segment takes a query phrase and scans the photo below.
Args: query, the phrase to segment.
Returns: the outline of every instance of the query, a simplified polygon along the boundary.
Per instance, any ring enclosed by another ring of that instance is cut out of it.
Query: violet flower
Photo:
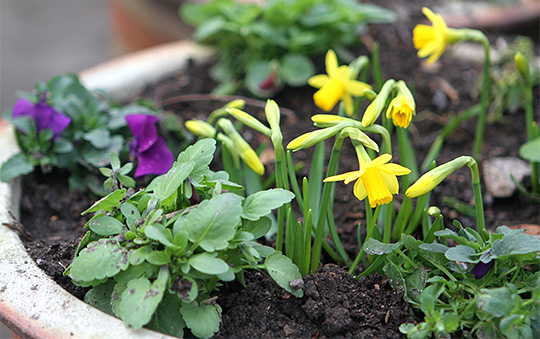
[[[172,153],[167,147],[164,139],[157,134],[157,129],[155,125],[159,119],[156,116],[143,114],[126,115],[127,122],[134,137],[133,141],[130,145],[131,156],[138,159],[138,164],[135,175],[135,179],[150,174],[154,174],[158,175],[166,173],[170,168],[174,161],[174,157]]]
[[[38,133],[42,130],[47,128],[53,131],[54,134],[52,140],[56,139],[66,128],[70,124],[71,120],[70,118],[46,104],[45,100],[41,98],[39,99],[38,103],[34,103],[26,99],[22,98],[17,100],[14,106],[12,116],[14,118],[26,115],[30,116],[34,119]]]
[[[472,268],[471,273],[476,277],[474,278],[479,279],[486,275],[493,266],[495,261],[491,260],[487,263],[481,262],[477,263],[473,269]]]

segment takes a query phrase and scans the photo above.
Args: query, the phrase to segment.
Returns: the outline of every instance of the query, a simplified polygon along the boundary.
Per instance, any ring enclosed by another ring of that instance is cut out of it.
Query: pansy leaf
[[[366,253],[372,255],[381,255],[391,253],[395,250],[399,248],[402,244],[401,242],[395,243],[396,244],[383,243],[378,240],[371,238],[370,238],[364,243],[363,247]]]
[[[267,270],[270,275],[274,280],[280,286],[289,292],[300,298],[303,296],[303,292],[300,288],[300,290],[293,291],[290,285],[291,282],[298,279],[302,279],[302,277],[297,266],[293,263],[291,259],[281,253],[281,252],[277,251],[268,256],[264,262],[264,266]]]
[[[229,267],[225,261],[221,259],[216,257],[217,253],[202,252],[202,253],[191,256],[188,262],[193,268],[202,273],[214,275],[222,274],[228,271]]]
[[[511,289],[504,287],[499,288],[491,289],[482,289],[480,294],[478,296],[477,302],[477,306],[481,309],[491,314],[496,317],[501,317],[510,314],[516,305],[517,301],[516,298],[520,298],[517,293],[513,293]]]
[[[244,220],[243,223],[242,229],[246,231],[251,233],[255,239],[257,239],[267,234],[270,230],[272,226],[272,221],[267,217],[262,217],[255,221],[248,220]]]
[[[224,249],[228,246],[228,242],[233,238],[237,227],[240,223],[240,216],[242,212],[241,199],[238,195],[230,193],[226,193],[213,197],[212,199],[203,201],[194,209],[188,214],[182,225],[182,229],[188,233],[190,241],[201,246],[205,250],[211,252]]]
[[[122,136],[116,135],[111,137],[108,145],[106,148],[100,149],[93,146],[87,145],[81,152],[84,159],[86,161],[91,165],[95,167],[99,167],[109,165],[110,161],[110,155],[112,152],[119,153],[124,144],[124,140]]]
[[[148,225],[145,229],[145,235],[149,238],[153,240],[157,241],[164,245],[168,247],[176,247],[172,242],[172,238],[171,231],[160,224],[156,223],[157,224]]]
[[[286,203],[290,202],[295,196],[292,192],[279,188],[264,191],[260,191],[250,195],[244,200],[243,205],[244,211],[243,209],[242,218],[254,221],[268,214],[274,209],[279,207]]]
[[[160,176],[155,178],[153,182],[148,186],[147,190],[154,190],[155,196],[161,200],[164,200],[171,196],[180,186],[183,182],[190,174],[195,167],[195,163],[193,161],[189,161],[184,163],[174,163],[170,170],[166,173]]]
[[[108,239],[101,239],[97,241],[89,244],[86,248],[81,251],[71,264],[69,276],[76,282],[90,282],[94,280],[100,280],[108,277],[112,277],[122,270],[124,270],[129,266],[128,251],[120,245],[117,241]]]
[[[81,213],[81,215],[92,212],[101,211],[99,210],[111,211],[115,208],[120,208],[120,203],[121,199],[125,196],[126,192],[125,188],[114,191],[102,198],[96,202],[89,208]]]
[[[534,252],[540,251],[540,238],[522,233],[516,234],[507,234],[501,239],[496,240],[493,242],[491,254],[492,258],[499,258],[511,255],[519,255]]]
[[[184,331],[185,323],[182,317],[180,316],[179,311],[181,303],[177,295],[165,293],[160,304],[159,305],[156,310],[149,325],[150,328],[160,332],[180,338],[184,338]]]
[[[31,173],[34,169],[32,162],[30,162],[24,154],[18,153],[9,158],[6,162],[3,163],[0,169],[0,181],[7,182],[17,177],[27,174]]]
[[[165,265],[170,263],[171,261],[171,257],[164,251],[153,251],[146,256],[146,261],[154,265],[159,266]]]
[[[114,280],[110,279],[107,283],[98,285],[94,287],[85,294],[84,300],[86,303],[110,315],[114,315],[110,302],[113,291],[116,284]]]
[[[521,146],[519,150],[519,153],[522,158],[528,161],[535,162],[540,162],[540,137],[531,140]]]
[[[83,135],[83,139],[84,139],[89,142],[95,147],[99,149],[101,149],[105,148],[109,145],[111,141],[110,138],[110,131],[104,128],[98,128],[86,133]]]
[[[123,320],[125,324],[135,329],[139,329],[150,321],[154,313],[162,299],[166,286],[166,282],[158,278],[153,282],[144,277],[128,282],[127,287],[121,295],[119,304],[117,310],[117,315]]]
[[[208,166],[212,160],[216,149],[216,141],[211,138],[206,138],[199,141],[193,145],[190,146],[180,153],[176,161],[181,164],[185,163],[194,162],[194,167],[189,175],[192,180],[196,182],[200,182],[208,172],[209,169]]]
[[[281,61],[281,68],[280,73],[283,77],[285,82],[289,85],[294,86],[301,86],[306,85],[309,78],[315,74],[315,68],[311,59],[301,54],[286,54]]]
[[[209,304],[201,303],[200,305],[196,302],[187,303],[183,302],[180,311],[187,326],[196,337],[201,338],[208,338],[214,335],[218,331],[221,321],[221,307],[217,304]]]
[[[125,225],[117,219],[109,216],[99,216],[101,217],[93,218],[89,223],[89,228],[93,231],[99,235],[104,236],[116,235],[121,233]]]
[[[464,245],[458,245],[455,247],[450,248],[445,252],[445,257],[449,260],[453,261],[457,261],[471,263],[477,263],[480,261],[479,257],[474,249],[468,246]]]

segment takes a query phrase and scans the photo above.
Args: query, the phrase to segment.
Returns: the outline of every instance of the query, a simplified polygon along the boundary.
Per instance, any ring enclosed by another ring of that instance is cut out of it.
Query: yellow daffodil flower
[[[456,42],[461,38],[461,33],[459,33],[457,29],[448,28],[444,20],[440,14],[436,14],[425,6],[422,11],[427,18],[431,21],[432,26],[420,24],[415,27],[413,31],[413,42],[415,47],[418,51],[418,56],[422,58],[429,57],[427,61],[428,64],[433,64],[444,52],[447,46]]]
[[[364,89],[372,89],[368,84],[350,78],[350,73],[347,65],[338,66],[337,56],[333,50],[328,50],[325,61],[327,75],[323,74],[315,75],[307,81],[309,85],[316,88],[320,88],[313,96],[316,105],[325,111],[331,111],[340,100],[342,101],[347,115],[353,115],[353,103],[352,96],[362,96]]]
[[[359,158],[360,170],[349,172],[329,177],[323,180],[324,182],[335,181],[339,181],[343,180],[346,185],[352,181],[357,180],[354,186],[354,194],[360,201],[367,197],[371,207],[373,208],[379,205],[387,204],[393,200],[393,194],[397,193],[399,189],[399,184],[397,178],[398,175],[406,175],[410,173],[409,169],[400,165],[392,163],[388,163],[392,157],[390,154],[383,154],[371,161],[361,156]]]
[[[415,105],[414,98],[405,84],[402,80],[397,82],[396,86],[398,90],[398,94],[390,103],[385,116],[389,119],[391,118],[395,126],[406,128],[408,127],[412,119],[412,117],[415,113]]]

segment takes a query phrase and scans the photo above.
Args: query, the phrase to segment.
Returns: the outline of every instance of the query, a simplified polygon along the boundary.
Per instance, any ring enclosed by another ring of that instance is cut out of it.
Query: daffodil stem
[[[486,36],[479,31],[475,30],[471,30],[471,40],[479,42],[483,45],[485,52],[484,70],[481,97],[481,110],[478,116],[475,135],[473,153],[473,157],[478,160],[482,149],[487,107],[488,107],[490,84],[490,45]]]
[[[276,187],[288,189],[288,182],[285,176],[287,172],[286,171],[286,165],[283,159],[283,154],[284,152],[282,144],[274,144],[275,154],[275,165]],[[276,245],[276,251],[283,251],[283,242],[284,228],[286,209],[291,204],[287,204],[278,208],[277,224]]]
[[[528,141],[538,137],[538,126],[534,123],[533,108],[533,90],[531,84],[525,84],[526,105],[526,109],[525,113]],[[539,181],[540,171],[538,162],[531,162],[531,166],[532,172],[531,171],[532,191],[533,194],[537,194],[539,191]]]
[[[372,216],[372,209],[369,205],[368,200],[365,200],[366,210],[366,223],[367,227],[366,231],[366,235],[364,243],[372,236],[373,230],[376,224],[380,210],[382,205],[378,205]],[[358,265],[364,254],[364,248],[362,244],[358,244],[360,248],[359,252],[357,256],[352,264],[349,269],[349,273],[352,275]]]
[[[480,185],[480,177],[478,167],[478,163],[474,159],[470,159],[473,160],[469,162],[468,165],[471,171],[471,175],[472,179],[476,215],[478,232],[485,241],[489,240],[489,236],[485,229],[485,221],[483,203]]]
[[[335,183],[331,182],[325,182],[323,188],[322,198],[319,206],[321,206],[315,230],[315,237],[313,246],[311,268],[312,273],[318,270],[320,258],[327,215],[329,201],[331,194],[332,188]],[[326,178],[336,174],[340,151],[344,139],[338,136],[337,135],[329,161]]]
[[[380,54],[379,43],[375,42],[373,44],[372,54],[372,58],[371,62],[372,64],[373,76],[376,89],[378,92],[382,87],[383,83],[383,79],[380,62]]]

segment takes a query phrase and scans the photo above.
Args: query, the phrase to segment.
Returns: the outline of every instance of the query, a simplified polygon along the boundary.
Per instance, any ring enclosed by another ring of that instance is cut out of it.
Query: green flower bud
[[[520,52],[517,52],[514,58],[516,66],[523,80],[527,86],[531,86],[531,82],[530,69],[528,62],[524,55]]]

